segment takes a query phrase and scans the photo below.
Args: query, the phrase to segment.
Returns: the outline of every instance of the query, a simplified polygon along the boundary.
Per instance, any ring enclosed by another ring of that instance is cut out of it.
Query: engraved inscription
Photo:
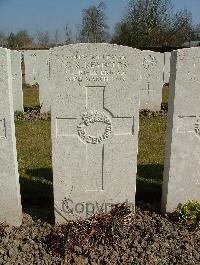
[[[103,112],[102,112],[95,110],[96,111],[91,111],[85,112],[82,116],[82,121],[77,127],[77,131],[79,136],[84,142],[94,144],[98,144],[106,140],[111,136],[112,132],[112,126],[110,118]],[[87,133],[87,128],[94,123],[98,123],[105,124],[106,126],[105,131],[101,134],[94,136]]]
[[[178,127],[177,132],[180,133],[192,133],[196,135],[198,137],[200,137],[200,116],[179,116],[178,123],[179,124]]]
[[[200,81],[198,73],[193,72],[189,71],[188,71],[185,76],[186,80],[190,82],[200,82]]]
[[[127,60],[125,56],[117,56],[105,54],[100,55],[79,55],[69,56],[65,57],[65,62],[63,62],[65,69],[66,77],[66,81],[72,82],[76,81],[83,82],[81,81],[94,82],[108,82],[116,80],[119,81],[125,81],[127,72],[128,65]]]
[[[200,118],[198,118],[195,124],[195,132],[200,138]]]
[[[6,138],[6,126],[5,119],[0,119],[0,140],[2,138]]]

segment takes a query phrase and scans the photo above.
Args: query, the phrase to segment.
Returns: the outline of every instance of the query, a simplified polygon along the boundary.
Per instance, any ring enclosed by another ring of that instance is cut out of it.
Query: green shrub
[[[200,202],[196,201],[189,201],[189,202],[178,208],[177,208],[176,212],[175,210],[176,214],[178,214],[179,220],[183,223],[191,224],[195,224],[196,226],[200,228]]]
[[[32,86],[33,89],[39,89],[39,85],[36,81]]]

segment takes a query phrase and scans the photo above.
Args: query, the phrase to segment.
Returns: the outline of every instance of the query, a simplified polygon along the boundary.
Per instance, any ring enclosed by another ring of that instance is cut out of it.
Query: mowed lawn
[[[51,125],[50,121],[16,121],[16,133],[19,169],[21,189],[22,201],[23,205],[26,210],[32,207],[37,207],[36,215],[43,215],[45,210],[47,212],[47,216],[51,214],[49,209],[53,207],[52,165],[51,160]],[[154,201],[159,202],[161,195],[162,178],[164,159],[164,139],[166,127],[166,117],[156,117],[152,118],[141,118],[140,121],[139,144],[138,163],[137,186],[137,199],[151,202]],[[33,88],[28,88],[24,87],[24,101],[26,107],[31,107],[38,106],[38,90]]]

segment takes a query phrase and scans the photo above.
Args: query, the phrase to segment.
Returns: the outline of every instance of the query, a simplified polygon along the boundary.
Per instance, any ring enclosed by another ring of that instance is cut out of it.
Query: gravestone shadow
[[[136,192],[136,201],[153,202],[160,203],[161,199],[162,191],[162,181],[163,175],[164,165],[152,164],[148,164],[146,165],[138,165],[137,171]]]
[[[22,201],[23,211],[31,216],[34,220],[39,219],[46,222],[50,223],[54,223],[54,202],[53,197],[52,172],[52,168],[42,168],[40,169],[28,169],[25,176],[20,176],[21,196]]]
[[[32,177],[36,177],[41,179],[41,181],[46,180],[51,182],[52,184],[53,182],[53,175],[52,168],[37,168],[33,169],[28,169],[26,170],[26,174]]]

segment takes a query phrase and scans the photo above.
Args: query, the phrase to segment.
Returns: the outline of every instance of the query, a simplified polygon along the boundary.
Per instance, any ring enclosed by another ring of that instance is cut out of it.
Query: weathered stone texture
[[[164,66],[163,81],[164,84],[169,83],[170,75],[170,66],[171,52],[165,52],[164,55],[165,59],[164,59],[165,61]]]
[[[22,214],[20,193],[18,169],[16,147],[15,131],[14,122],[13,106],[12,87],[11,62],[10,55],[10,51],[6,49],[0,48],[0,114],[0,223],[4,222],[10,225],[19,226],[22,220]]]
[[[166,148],[164,176],[163,190],[162,207],[164,211],[171,212],[180,204],[183,204],[192,199],[200,200],[200,119],[200,48],[192,48],[190,49],[184,49],[172,53],[171,64],[170,89],[170,95],[167,132],[166,137]]]
[[[38,74],[39,92],[39,101],[41,106],[41,110],[42,112],[46,112],[50,111],[51,107],[51,95],[50,84],[51,86],[50,79],[50,69],[49,54],[49,50],[42,50],[37,52],[37,70]]]
[[[36,82],[38,82],[38,78],[37,63],[37,55],[38,51],[36,50],[24,50],[23,52],[25,68],[25,80],[26,84],[32,85]]]
[[[164,54],[156,52],[150,51],[142,51],[142,84],[140,92],[140,109],[149,109],[155,111],[157,111],[161,109],[162,97],[163,77],[164,61]]]
[[[22,78],[21,59],[21,53],[17,51],[12,50],[11,53],[11,62],[12,78],[12,82],[13,100],[13,105],[14,111],[23,111],[23,97],[22,82]]]
[[[87,217],[101,209],[105,211],[109,209],[111,204],[120,203],[127,201],[133,205],[135,201],[138,138],[139,116],[139,101],[141,52],[127,47],[105,44],[77,44],[52,49],[50,55],[52,91],[52,135],[55,215],[57,223],[62,223],[69,219],[81,217]]]

